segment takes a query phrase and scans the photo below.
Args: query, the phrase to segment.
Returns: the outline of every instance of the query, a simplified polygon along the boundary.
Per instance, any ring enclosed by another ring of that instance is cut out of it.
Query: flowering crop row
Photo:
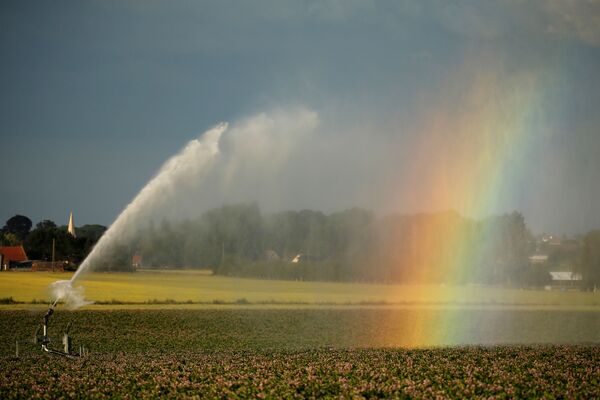
[[[86,358],[74,360],[42,354],[38,346],[23,344],[19,358],[14,357],[14,340],[31,334],[39,315],[25,312],[0,312],[0,399],[43,398],[337,398],[465,398],[600,398],[600,345],[471,346],[416,349],[381,347],[381,340],[357,321],[371,314],[356,314],[354,320],[335,311],[317,314],[289,311],[231,311],[191,312],[167,310],[163,311],[141,311],[57,313],[51,331],[58,333],[69,318],[78,324],[72,331],[75,340],[85,342],[92,350]],[[348,332],[347,321],[356,321],[357,330]]]
[[[17,359],[3,359],[0,377],[0,399],[32,398],[156,398],[160,397],[243,398],[399,397],[450,398],[476,397],[481,398],[597,398],[600,394],[600,347],[537,347],[452,348],[419,350],[385,349],[318,349],[286,351],[219,351],[164,354],[153,352],[146,354],[103,354],[76,361],[38,355]]]

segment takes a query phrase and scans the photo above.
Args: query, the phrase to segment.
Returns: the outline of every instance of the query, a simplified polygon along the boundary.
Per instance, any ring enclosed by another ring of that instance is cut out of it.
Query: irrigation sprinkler
[[[87,352],[85,346],[79,346],[79,353],[73,352],[71,335],[69,335],[69,331],[71,324],[68,323],[62,338],[63,350],[54,349],[50,347],[51,341],[48,329],[51,316],[53,315],[59,299],[56,299],[49,307],[40,324],[37,328],[34,337],[34,343],[41,342],[41,347],[43,351],[51,354],[63,356],[70,358],[76,358],[84,356]],[[42,337],[37,336],[41,327],[42,333]]]

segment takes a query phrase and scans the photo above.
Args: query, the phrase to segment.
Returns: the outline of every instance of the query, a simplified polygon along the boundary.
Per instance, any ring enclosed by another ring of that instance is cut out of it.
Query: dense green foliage
[[[5,225],[2,229],[2,232],[14,236],[8,236],[14,241],[13,237],[22,242],[29,233],[32,226],[32,221],[28,217],[21,215],[15,215],[7,220]],[[18,244],[16,243],[10,243],[13,244]]]
[[[66,227],[57,227],[52,221],[44,220],[36,225],[35,229],[29,233],[24,243],[25,248],[30,259],[47,261],[51,260],[52,254],[52,243],[54,238],[54,253],[55,260],[67,260],[73,263],[77,264],[82,261],[106,229],[106,228],[99,225],[86,225],[78,229],[76,238],[70,235],[67,231]]]
[[[77,238],[71,236],[67,231],[66,226],[57,226],[52,220],[43,220],[36,224],[35,228],[31,230],[31,221],[27,217],[16,215],[8,220],[0,233],[0,245],[10,246],[23,245],[30,260],[51,261],[54,249],[54,260],[68,261],[73,265],[79,264],[89,253],[95,244],[106,230],[106,227],[99,225],[87,225],[77,228]]]
[[[587,289],[600,288],[600,231],[592,231],[585,236],[583,240],[583,247],[580,264],[580,269],[584,279],[584,284]]]
[[[92,349],[87,357],[75,361],[43,354],[37,346],[22,344],[19,358],[14,358],[14,336],[29,337],[40,316],[25,312],[0,312],[0,397],[4,399],[31,398],[299,398],[374,398],[466,398],[594,398],[600,392],[600,348],[596,346],[568,345],[465,347],[410,349],[386,347],[385,335],[390,329],[407,330],[406,311],[380,310],[300,310],[158,311],[64,312],[60,311],[54,318],[51,332],[58,333],[69,320],[75,323],[72,332],[77,344],[83,342]],[[537,333],[557,328],[563,315],[559,312],[549,316],[529,314],[500,318],[488,332],[506,331],[507,321],[515,318],[515,328],[524,323],[523,333],[538,323]],[[497,319],[499,315],[491,313],[487,322]],[[473,325],[478,330],[486,329],[484,324]],[[558,319],[554,327],[543,324]],[[572,336],[568,342],[581,340]],[[584,320],[593,321],[588,314]]]
[[[586,289],[600,286],[599,240],[597,232],[591,232],[582,240],[569,239],[559,246],[534,240],[527,227],[523,216],[517,212],[474,221],[451,211],[430,214],[374,216],[371,212],[356,208],[330,214],[308,210],[262,214],[256,204],[237,204],[209,210],[196,219],[172,222],[166,221],[142,223],[133,239],[115,244],[92,268],[98,270],[131,270],[133,257],[136,253],[144,268],[207,268],[219,275],[276,279],[385,282],[468,283],[502,284],[520,287],[543,286],[550,282],[549,271],[571,271],[576,267],[582,273]],[[23,244],[31,259],[50,260],[54,238],[56,260],[68,260],[75,265],[83,260],[106,229],[99,225],[88,225],[77,228],[77,239],[67,234],[65,227],[58,227],[51,221],[42,221],[29,233],[24,233],[27,223],[21,215],[8,220],[1,238],[5,244]],[[527,257],[537,252],[549,255],[546,265],[532,268]],[[300,263],[290,262],[300,254]]]
[[[153,224],[139,232],[139,239],[128,249],[142,254],[144,267],[180,266],[208,268],[218,274],[283,279],[335,280],[393,282],[427,281],[440,282],[446,278],[443,264],[455,261],[465,264],[462,275],[450,278],[457,282],[516,283],[527,285],[543,282],[546,277],[531,276],[527,267],[531,239],[522,216],[516,213],[475,221],[464,218],[453,212],[377,218],[370,212],[359,209],[352,209],[327,215],[323,213],[309,210],[289,211],[263,216],[255,204],[240,204],[211,210],[203,214],[199,219],[175,224],[164,222],[158,228]],[[300,254],[302,262],[291,265],[291,259]]]

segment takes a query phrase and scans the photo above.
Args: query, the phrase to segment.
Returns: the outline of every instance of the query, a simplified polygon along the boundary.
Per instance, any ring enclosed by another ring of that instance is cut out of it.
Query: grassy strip
[[[510,308],[514,307],[553,308],[588,309],[592,310],[599,308],[594,304],[579,306],[564,305],[556,303],[534,303],[498,302],[493,301],[489,302],[444,301],[410,301],[392,302],[383,300],[381,301],[350,301],[342,302],[320,301],[313,302],[303,301],[284,301],[276,300],[250,301],[245,298],[241,298],[231,301],[216,299],[209,301],[188,300],[182,301],[171,299],[151,299],[144,301],[127,301],[116,299],[92,301],[93,305],[105,306],[124,305],[249,305],[263,306],[268,305],[299,306],[366,306],[375,307],[379,306],[386,307],[458,307],[456,308],[487,307]],[[49,300],[44,300],[34,299],[30,301],[18,301],[10,297],[0,298],[0,305],[45,305],[49,304]],[[62,301],[58,304],[64,304]]]
[[[391,285],[359,283],[334,283],[291,281],[269,281],[253,279],[244,279],[179,272],[162,271],[158,273],[96,273],[85,275],[75,286],[81,285],[88,299],[107,304],[146,304],[150,303],[173,304],[206,304],[222,302],[226,304],[307,304],[428,305],[448,304],[455,305],[518,305],[522,304],[552,306],[600,306],[600,293],[596,293],[525,290],[489,286]],[[49,299],[48,285],[59,279],[71,279],[71,274],[31,273],[0,273],[0,297],[13,299],[13,305],[23,302],[36,304],[41,299]]]

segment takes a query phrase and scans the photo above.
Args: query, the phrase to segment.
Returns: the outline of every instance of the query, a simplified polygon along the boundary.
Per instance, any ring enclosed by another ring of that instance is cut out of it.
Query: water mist
[[[55,282],[50,288],[53,299],[60,299],[73,308],[85,304],[82,287],[75,288],[74,283],[88,272],[95,269],[101,261],[110,259],[114,246],[125,243],[134,238],[144,224],[159,217],[178,215],[189,217],[186,211],[196,212],[211,205],[234,201],[270,200],[272,208],[277,206],[272,204],[289,192],[294,196],[299,195],[286,189],[286,184],[297,180],[289,160],[302,161],[296,170],[304,170],[309,162],[298,156],[312,154],[308,150],[314,148],[314,134],[319,123],[318,113],[302,108],[290,108],[261,113],[240,121],[231,127],[224,123],[218,125],[188,143],[181,151],[166,162],[159,171],[137,195],[116,219],[104,234],[70,280]]]
[[[72,286],[84,274],[93,268],[94,263],[103,258],[109,250],[112,245],[129,237],[136,232],[139,221],[156,209],[172,200],[178,186],[191,179],[201,180],[211,168],[212,163],[219,152],[219,139],[228,126],[226,123],[221,123],[190,142],[177,154],[167,161],[155,176],[136,196],[116,219],[104,234],[70,280],[54,282],[50,287],[53,300],[64,300],[70,307],[78,307],[85,304],[82,288]]]

